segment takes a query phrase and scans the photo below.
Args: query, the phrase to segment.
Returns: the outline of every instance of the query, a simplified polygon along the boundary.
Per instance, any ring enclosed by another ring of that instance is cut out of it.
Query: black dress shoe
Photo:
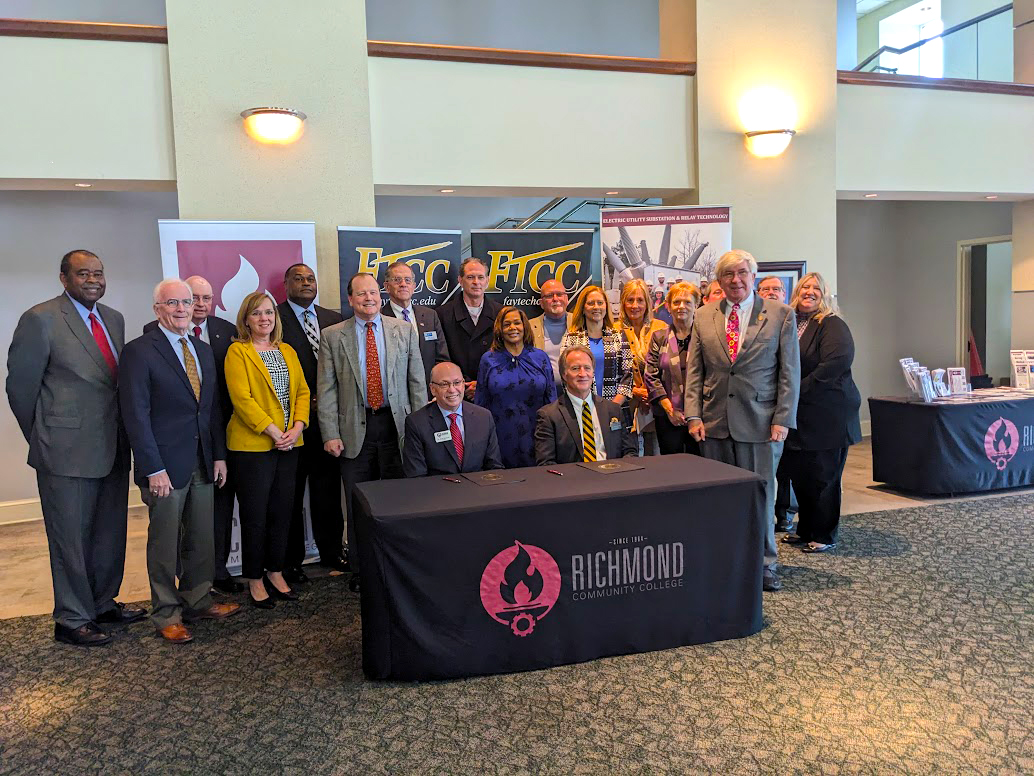
[[[213,580],[212,588],[221,593],[228,594],[234,594],[242,592],[248,587],[245,584],[230,577]]]
[[[325,559],[321,557],[319,564],[330,569],[342,572],[347,572],[351,570],[349,561],[343,556],[330,556]]]
[[[309,582],[309,579],[300,566],[286,569],[282,572],[286,581],[292,584],[304,584]]]
[[[280,591],[269,579],[268,577],[264,577],[263,579],[265,587],[271,598],[274,599],[286,601],[296,601],[299,597],[297,593],[292,590],[285,592]]]
[[[763,573],[763,591],[770,592],[780,591],[783,586],[782,582],[776,572],[766,569]]]
[[[793,529],[793,520],[791,516],[786,520],[777,520],[775,526],[775,532],[791,532]]]
[[[79,646],[97,646],[109,643],[112,639],[111,635],[103,631],[94,622],[89,622],[78,628],[73,628],[56,623],[54,637],[56,641]]]
[[[96,616],[96,622],[100,623],[126,625],[144,619],[147,615],[145,608],[115,602],[114,607]]]
[[[267,610],[275,607],[275,602],[271,596],[261,600],[257,599],[249,592],[249,598],[251,603],[254,607]]]
[[[348,589],[352,592],[358,593],[361,589],[360,576],[358,573],[354,573],[350,578],[348,584]]]

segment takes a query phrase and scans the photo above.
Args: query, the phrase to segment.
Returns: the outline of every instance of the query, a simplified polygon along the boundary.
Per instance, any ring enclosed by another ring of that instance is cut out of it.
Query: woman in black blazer
[[[783,542],[800,545],[804,552],[825,552],[835,548],[841,505],[841,480],[849,446],[861,440],[859,416],[860,395],[850,373],[855,350],[849,327],[838,314],[835,303],[822,276],[817,273],[808,273],[797,285],[789,303],[797,312],[801,368],[800,398],[797,414],[797,428],[790,431],[783,454],[783,465],[791,481],[799,503],[797,532],[784,537]]]

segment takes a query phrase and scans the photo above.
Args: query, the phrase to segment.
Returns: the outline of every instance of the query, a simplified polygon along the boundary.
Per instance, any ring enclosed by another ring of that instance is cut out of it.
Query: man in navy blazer
[[[239,603],[213,603],[210,592],[214,570],[213,510],[214,506],[213,481],[221,488],[226,480],[226,451],[224,426],[219,402],[216,363],[210,346],[189,334],[193,305],[193,289],[180,279],[166,279],[154,291],[154,308],[159,326],[124,346],[119,367],[119,395],[121,409],[134,456],[134,476],[149,511],[147,565],[152,597],[151,617],[160,633],[170,643],[185,643],[193,639],[183,619],[221,619],[239,612]]]
[[[453,474],[503,468],[493,418],[490,412],[463,399],[465,384],[460,368],[451,362],[443,362],[434,366],[431,372],[431,392],[435,400],[406,417],[403,450],[403,470],[406,477]]]
[[[211,346],[215,361],[219,403],[224,424],[228,421],[233,411],[224,376],[224,363],[227,350],[237,334],[236,326],[227,320],[211,315],[214,302],[214,294],[211,284],[203,277],[196,275],[185,280],[193,293],[194,304],[188,332]],[[238,593],[246,589],[244,584],[232,578],[226,566],[232,539],[232,521],[235,501],[233,485],[227,481],[225,485],[215,491],[214,524],[214,541],[215,567],[213,587],[222,593]],[[157,329],[158,321],[154,320],[143,327],[144,334]]]
[[[383,305],[381,311],[382,315],[398,318],[410,323],[416,328],[419,336],[419,348],[425,371],[425,380],[430,391],[431,378],[430,373],[435,364],[450,361],[450,356],[442,326],[438,316],[433,308],[412,304],[412,297],[416,287],[414,270],[403,261],[396,261],[387,267],[385,273],[385,287],[389,295],[389,301]]]

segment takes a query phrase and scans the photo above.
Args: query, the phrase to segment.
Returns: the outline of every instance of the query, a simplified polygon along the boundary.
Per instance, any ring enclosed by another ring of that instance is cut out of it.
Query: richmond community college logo
[[[987,458],[993,463],[999,471],[1003,471],[1019,449],[1020,440],[1017,428],[1011,421],[1001,417],[989,426],[984,438],[984,448]]]
[[[499,553],[488,563],[481,578],[480,591],[481,601],[488,615],[498,622],[509,626],[514,635],[524,637],[533,632],[538,621],[546,616],[558,600],[561,588],[561,575],[558,565],[550,554],[540,548],[515,541],[513,546],[508,547]]]

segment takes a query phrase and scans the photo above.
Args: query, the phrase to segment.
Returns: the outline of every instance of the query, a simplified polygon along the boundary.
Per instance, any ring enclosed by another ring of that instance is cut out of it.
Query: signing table
[[[990,389],[931,403],[894,397],[869,398],[872,429],[873,479],[900,489],[927,494],[944,494],[978,492],[1034,484],[1034,394],[1006,389]]]
[[[357,487],[353,503],[360,551],[363,669],[369,678],[419,680],[528,670],[593,659],[747,636],[761,629],[762,487],[760,479],[744,470],[687,454],[634,459],[635,470],[603,473],[572,464],[543,468],[517,469],[498,474],[523,480],[485,486],[457,476],[458,482],[439,477],[365,483]]]

